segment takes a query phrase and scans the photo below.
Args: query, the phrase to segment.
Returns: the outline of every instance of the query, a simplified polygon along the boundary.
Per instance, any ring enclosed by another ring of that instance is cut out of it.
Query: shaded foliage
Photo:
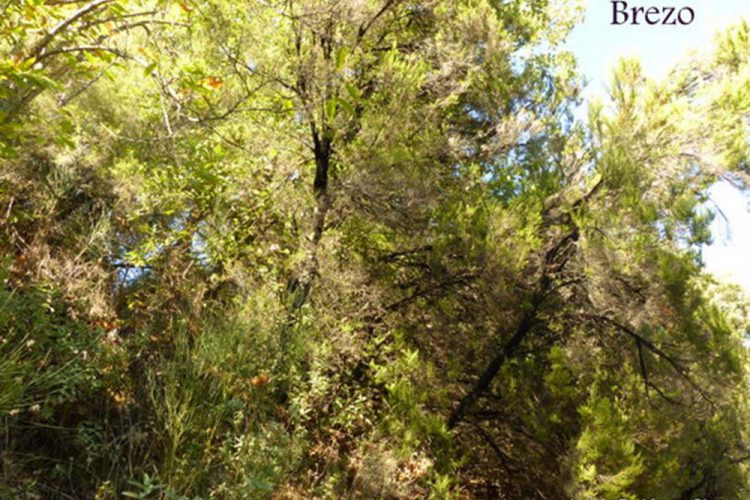
[[[719,36],[712,55],[677,67],[663,83],[648,80],[636,61],[622,61],[613,75],[608,102],[591,104],[586,124],[572,118],[582,86],[573,58],[561,44],[581,13],[573,2],[464,0],[460,1],[66,1],[24,0],[3,6],[0,75],[0,409],[4,437],[1,495],[13,498],[646,498],[743,498],[747,496],[747,301],[741,291],[715,282],[702,268],[700,246],[710,240],[707,188],[722,178],[744,189],[747,180],[748,26],[741,23]]]

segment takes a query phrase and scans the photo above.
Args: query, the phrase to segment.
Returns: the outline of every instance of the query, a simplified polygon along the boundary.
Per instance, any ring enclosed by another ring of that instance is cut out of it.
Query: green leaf
[[[331,98],[326,101],[325,106],[325,116],[328,121],[332,120],[335,118],[337,106],[337,98]]]
[[[359,89],[354,85],[350,83],[345,83],[344,87],[346,91],[355,103],[361,98],[361,93]]]
[[[144,68],[144,76],[151,76],[151,75],[156,68],[157,67],[157,63],[156,62],[152,62]]]
[[[336,64],[336,70],[340,72],[343,70],[345,65],[348,54],[348,49],[342,45],[336,52],[335,58]]]
[[[355,110],[354,106],[347,100],[343,99],[338,99],[338,104],[345,109],[346,112],[350,114],[354,114]]]

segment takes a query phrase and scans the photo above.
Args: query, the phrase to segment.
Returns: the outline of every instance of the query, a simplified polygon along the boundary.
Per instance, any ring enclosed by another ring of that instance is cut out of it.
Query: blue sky
[[[621,56],[639,56],[646,74],[656,78],[664,78],[673,65],[692,52],[710,49],[715,32],[742,18],[750,20],[750,0],[644,0],[628,1],[629,6],[653,6],[670,5],[678,7],[690,6],[695,12],[695,21],[689,26],[611,26],[612,8],[610,0],[587,0],[586,5],[586,18],[582,24],[575,28],[567,45],[577,55],[581,72],[590,80],[584,95],[588,98],[606,95],[606,86],[609,82],[612,69]],[[707,269],[722,279],[740,284],[750,293],[750,199],[726,183],[719,183],[710,190],[711,202],[727,217],[717,216],[712,225],[714,243],[704,248],[704,259]]]

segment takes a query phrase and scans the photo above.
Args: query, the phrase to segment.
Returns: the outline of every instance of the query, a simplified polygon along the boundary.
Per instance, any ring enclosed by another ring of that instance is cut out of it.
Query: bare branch
[[[92,20],[85,23],[80,26],[79,31],[82,31],[94,26],[114,21],[123,21],[121,20],[137,17],[147,16],[156,14],[157,12],[155,9],[150,11],[138,12],[134,13],[111,16],[105,18]],[[115,28],[118,30],[121,28]]]
[[[104,68],[93,78],[80,87],[68,96],[62,95],[58,101],[58,105],[61,107],[65,106],[77,97],[87,90],[105,75],[108,70],[114,65],[114,62],[108,65]]]
[[[614,327],[637,341],[641,345],[645,347],[659,358],[665,361],[672,367],[674,371],[690,384],[704,399],[713,405],[713,401],[703,388],[689,376],[688,371],[685,367],[679,364],[673,357],[669,355],[651,341],[636,332],[630,328],[609,317],[601,315],[585,315],[591,319],[601,321]]]
[[[105,4],[113,2],[115,0],[95,0],[75,11],[67,18],[61,21],[50,30],[30,51],[27,59],[38,57],[41,53],[54,38],[57,35],[68,28],[73,23],[96,10]]]
[[[124,58],[130,58],[127,53],[115,48],[106,46],[96,45],[82,45],[80,46],[59,48],[42,54],[38,59],[40,61],[56,55],[64,53],[83,52],[95,52],[99,51],[108,52]]]
[[[397,0],[387,0],[381,8],[368,22],[359,27],[357,38],[361,40],[366,34],[376,21],[383,15],[392,7],[397,3]]]

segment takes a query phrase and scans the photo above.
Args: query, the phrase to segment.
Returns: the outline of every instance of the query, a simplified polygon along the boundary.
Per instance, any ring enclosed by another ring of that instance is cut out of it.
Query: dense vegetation
[[[743,499],[750,495],[747,356],[743,343],[750,320],[750,308],[739,289],[717,283],[702,270],[700,246],[710,240],[707,188],[721,179],[744,189],[749,175],[750,26],[741,23],[718,37],[711,55],[685,62],[660,83],[644,78],[637,61],[622,61],[613,77],[609,101],[590,105],[586,123],[573,119],[583,82],[562,42],[581,14],[571,1],[501,0],[13,0],[0,2],[0,117],[0,498],[102,499],[404,498]]]

